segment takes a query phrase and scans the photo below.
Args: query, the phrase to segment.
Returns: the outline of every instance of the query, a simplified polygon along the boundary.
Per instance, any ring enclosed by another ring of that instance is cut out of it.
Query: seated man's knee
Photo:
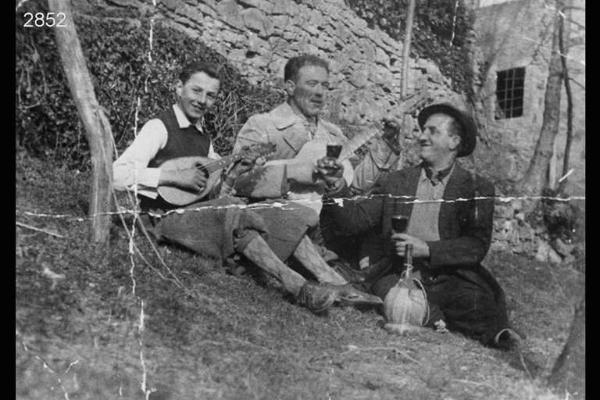
[[[313,209],[302,205],[294,204],[293,210],[297,219],[301,221],[309,227],[311,228],[315,227],[319,225],[319,214]]]

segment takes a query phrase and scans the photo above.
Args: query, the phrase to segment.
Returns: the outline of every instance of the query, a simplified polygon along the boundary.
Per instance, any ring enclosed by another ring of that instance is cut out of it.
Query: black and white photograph
[[[15,393],[18,400],[172,400],[195,399],[335,400],[382,399],[453,400],[583,400],[586,396],[586,258],[585,67],[586,9],[585,0],[15,0]]]

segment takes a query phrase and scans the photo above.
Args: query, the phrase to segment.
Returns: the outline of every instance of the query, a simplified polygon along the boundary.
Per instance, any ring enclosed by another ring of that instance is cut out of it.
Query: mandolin
[[[173,186],[159,186],[157,190],[159,195],[167,202],[176,206],[185,206],[198,201],[206,197],[219,181],[224,168],[243,159],[248,159],[254,161],[260,157],[265,157],[271,154],[275,151],[275,144],[256,144],[254,145],[245,147],[238,153],[227,156],[217,160],[199,156],[181,157],[169,160],[162,164],[161,168],[175,171],[193,168],[197,168],[203,171],[208,177],[205,187],[201,191],[197,192],[192,191]]]

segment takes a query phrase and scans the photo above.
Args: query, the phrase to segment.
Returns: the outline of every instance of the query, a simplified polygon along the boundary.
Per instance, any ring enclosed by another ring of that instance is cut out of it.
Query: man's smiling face
[[[177,83],[176,92],[178,99],[178,104],[189,120],[193,123],[203,117],[207,109],[214,105],[216,100],[220,85],[219,80],[211,77],[203,72],[196,72],[184,83],[180,81]]]
[[[460,137],[452,131],[451,125],[454,118],[445,114],[438,113],[430,116],[423,126],[422,131],[419,137],[420,151],[420,157],[426,162],[433,165],[449,160],[456,151],[460,143]]]
[[[315,118],[321,111],[325,103],[325,95],[328,89],[329,85],[328,81],[329,77],[328,71],[324,68],[320,66],[310,65],[305,65],[298,70],[297,76],[295,82],[291,80],[287,82],[287,88],[290,104],[308,118]]]

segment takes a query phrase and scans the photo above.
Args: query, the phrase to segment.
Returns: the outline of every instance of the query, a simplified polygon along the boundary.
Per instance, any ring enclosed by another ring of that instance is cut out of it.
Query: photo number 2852
[[[65,23],[66,19],[66,14],[61,12],[57,13],[49,12],[45,13],[39,12],[34,14],[30,12],[26,12],[24,16],[26,20],[23,26],[26,27],[55,27],[66,27]]]

